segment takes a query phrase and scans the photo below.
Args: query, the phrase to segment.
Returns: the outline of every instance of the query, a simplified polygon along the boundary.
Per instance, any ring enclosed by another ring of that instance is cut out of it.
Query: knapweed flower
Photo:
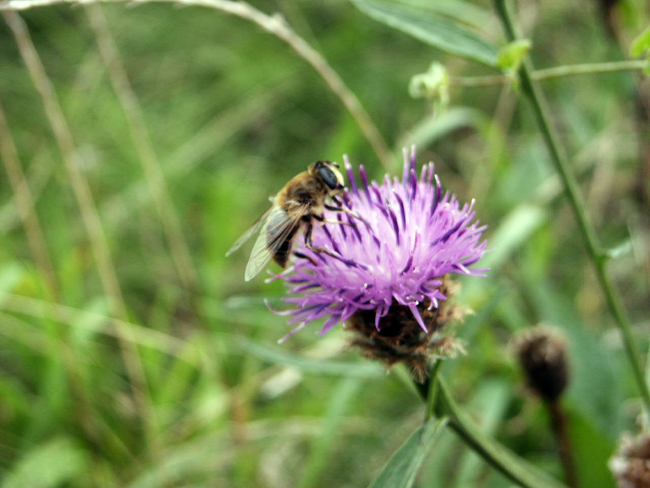
[[[370,182],[362,165],[359,169],[361,184],[357,183],[348,159],[344,159],[350,185],[341,199],[348,212],[325,211],[325,216],[330,222],[313,227],[313,245],[330,253],[315,252],[306,248],[300,238],[295,241],[291,268],[275,277],[285,281],[290,296],[284,299],[295,307],[282,313],[290,316],[289,324],[299,324],[285,339],[312,321],[325,318],[319,335],[325,334],[339,323],[356,332],[352,345],[362,348],[367,357],[380,359],[390,365],[396,362],[404,362],[422,379],[428,358],[435,353],[450,353],[458,346],[441,332],[443,324],[459,314],[459,309],[446,305],[456,286],[450,278],[452,274],[482,276],[486,270],[468,268],[480,259],[485,251],[486,242],[480,238],[485,227],[475,221],[474,202],[461,206],[453,194],[444,193],[432,163],[425,165],[417,176],[415,148],[409,153],[405,149],[403,179],[386,177],[381,185],[374,181]]]

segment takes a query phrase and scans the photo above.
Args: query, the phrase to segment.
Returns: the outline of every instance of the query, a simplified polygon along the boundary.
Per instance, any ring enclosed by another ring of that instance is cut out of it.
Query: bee
[[[323,248],[312,246],[313,221],[343,224],[342,221],[325,219],[323,214],[326,209],[333,211],[348,213],[356,217],[355,213],[344,207],[336,197],[345,188],[343,177],[338,169],[339,164],[328,161],[316,161],[305,171],[292,178],[272,199],[272,206],[262,215],[258,221],[235,242],[225,256],[231,255],[260,230],[245,271],[245,280],[249,281],[260,273],[272,259],[284,269],[289,258],[294,240],[300,229],[304,228],[304,241],[307,248],[315,252],[323,252],[338,259],[338,256]],[[328,198],[337,205],[331,205],[326,202]],[[303,254],[293,253],[304,258],[310,259]]]

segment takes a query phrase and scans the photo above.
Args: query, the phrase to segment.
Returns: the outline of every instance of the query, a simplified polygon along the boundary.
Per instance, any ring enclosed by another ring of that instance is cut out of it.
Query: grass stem
[[[280,14],[266,14],[244,1],[220,0],[138,0],[130,3],[135,4],[166,2],[171,2],[187,6],[200,6],[215,9],[246,20],[252,22],[265,31],[274,35],[286,43],[317,72],[346,108],[371,146],[381,164],[387,169],[392,169],[393,161],[393,155],[378,129],[358,98],[322,55],[312,47],[294,31]],[[98,3],[117,3],[113,0],[0,0],[0,10],[22,10],[36,7],[67,3],[86,5]]]
[[[36,264],[40,270],[48,288],[48,292],[52,300],[58,300],[60,290],[56,274],[48,248],[43,229],[35,209],[34,199],[18,156],[18,152],[9,128],[2,105],[0,105],[0,152],[16,202],[25,231],[28,243]]]
[[[189,247],[184,235],[176,210],[171,199],[160,162],[155,153],[138,99],[132,88],[116,44],[110,31],[101,4],[86,6],[86,12],[97,41],[100,55],[106,67],[115,92],[123,109],[131,137],[139,157],[150,192],[169,245],[171,257],[182,285],[188,292],[197,292],[197,273],[193,264]]]
[[[579,194],[576,181],[569,169],[568,158],[562,149],[551,123],[544,102],[543,94],[537,83],[532,77],[533,69],[530,60],[525,60],[519,71],[522,93],[529,99],[555,168],[561,178],[564,188],[587,248],[588,253],[594,265],[609,308],[621,333],[626,354],[634,375],[643,403],[646,417],[650,417],[650,392],[646,383],[638,354],[635,347],[630,322],[622,306],[620,297],[613,287],[606,267],[607,261],[606,255],[600,248],[594,231],[587,218],[585,206]],[[494,0],[496,10],[504,26],[508,41],[514,41],[517,37],[513,21],[506,5],[506,0]]]
[[[105,235],[89,184],[76,158],[77,150],[70,130],[54,90],[24,22],[17,12],[5,11],[3,17],[13,34],[21,56],[29,74],[41,98],[45,112],[64,163],[98,270],[99,276],[113,316],[122,321],[128,321],[128,315]],[[147,392],[145,373],[135,344],[129,330],[118,326],[117,335],[126,370],[129,377],[134,401],[148,437],[148,446],[154,446],[156,442],[153,433],[151,406]]]

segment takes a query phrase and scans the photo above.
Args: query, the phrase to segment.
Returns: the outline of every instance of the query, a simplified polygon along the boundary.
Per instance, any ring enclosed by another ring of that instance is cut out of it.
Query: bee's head
[[[309,174],[321,181],[325,186],[329,193],[335,193],[345,188],[343,177],[339,170],[338,171],[339,166],[337,163],[321,160],[323,161],[318,161],[310,165],[308,169]]]

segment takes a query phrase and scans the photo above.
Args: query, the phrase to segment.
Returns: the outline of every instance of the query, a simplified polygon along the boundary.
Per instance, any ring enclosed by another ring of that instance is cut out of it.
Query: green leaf
[[[650,25],[646,29],[633,40],[630,46],[630,55],[635,58],[642,57],[646,56],[648,51],[650,51]]]
[[[370,488],[408,488],[412,486],[419,470],[428,452],[434,443],[437,441],[442,428],[446,424],[446,420],[431,419],[421,427],[414,432],[409,438],[391,457],[386,464],[377,478],[371,483]]]
[[[494,15],[491,9],[480,6],[476,2],[460,0],[437,0],[434,2],[426,2],[419,0],[387,0],[397,2],[403,5],[408,5],[418,7],[425,5],[428,11],[432,11],[439,15],[452,19],[456,22],[465,26],[480,30],[495,20]]]
[[[513,73],[518,70],[524,58],[530,50],[532,46],[531,40],[526,39],[518,39],[503,46],[499,52],[497,60],[498,67],[507,73]]]
[[[572,450],[574,455],[578,481],[578,486],[598,488],[614,488],[615,484],[607,465],[608,461],[616,447],[615,443],[602,432],[592,420],[569,406],[566,410],[568,427]]]
[[[320,361],[307,359],[289,354],[285,351],[277,348],[273,348],[262,345],[243,337],[239,338],[238,345],[247,352],[261,359],[294,367],[304,372],[336,376],[362,377],[369,378],[385,377],[386,373],[385,369],[375,363],[371,363],[367,361],[356,363],[351,363],[328,361]]]
[[[322,418],[320,427],[321,435],[314,436],[300,481],[296,488],[306,488],[314,486],[320,486],[319,482],[326,478],[331,464],[331,460],[336,441],[341,439],[341,425],[346,418],[346,414],[359,398],[358,394],[361,384],[360,378],[344,378],[339,382],[339,386],[333,391],[325,414]]]
[[[613,259],[620,259],[620,258],[630,254],[634,249],[633,242],[629,239],[628,239],[616,246],[607,250],[606,251],[606,257]]]
[[[503,423],[512,399],[513,391],[512,384],[503,380],[487,379],[478,384],[471,397],[471,411],[481,413],[476,420],[480,422],[479,427],[482,431],[492,436],[496,434]],[[456,476],[456,485],[461,486],[472,486],[472,481],[479,478],[484,467],[482,460],[475,451],[467,450],[457,457]]]
[[[438,15],[428,10],[420,9],[397,4],[374,0],[350,0],[357,8],[373,19],[412,36],[445,52],[467,58],[493,67],[497,67],[497,57],[498,49],[493,45],[466,28],[461,26],[460,23],[442,15]]]
[[[42,444],[25,453],[12,472],[5,478],[2,487],[7,488],[20,488],[24,487],[41,488],[57,487],[69,482],[76,478],[81,480],[86,470],[86,459],[84,451],[75,445],[69,438],[59,437]]]

